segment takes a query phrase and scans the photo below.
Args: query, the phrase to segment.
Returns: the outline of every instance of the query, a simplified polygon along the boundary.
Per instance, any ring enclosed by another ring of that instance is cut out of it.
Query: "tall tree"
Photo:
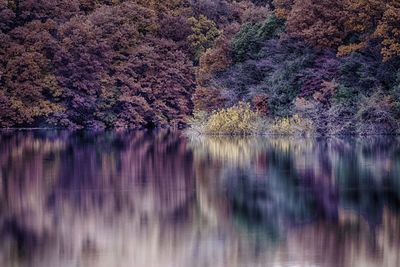
[[[134,127],[143,126],[147,124],[160,126],[167,125],[174,125],[178,126],[184,124],[187,116],[191,113],[193,106],[190,98],[194,90],[194,83],[193,78],[194,72],[192,64],[186,55],[180,51],[176,51],[174,43],[168,40],[152,38],[135,49],[129,57],[127,62],[116,68],[117,74],[115,77],[117,85],[121,93],[117,102],[117,108],[122,110],[118,113],[118,119],[115,126],[125,126]]]
[[[383,46],[381,52],[383,56],[383,60],[386,61],[390,59],[394,56],[400,56],[400,2],[394,1],[386,5],[387,9],[386,9],[380,22],[375,32],[374,31],[374,36],[382,39],[381,43]]]
[[[342,0],[322,0],[318,1],[310,0],[295,0],[294,4],[288,16],[286,24],[288,32],[294,36],[302,37],[306,41],[320,48],[330,48],[341,44],[346,35],[345,26],[346,18],[344,4]]]
[[[346,26],[348,31],[358,36],[348,44],[340,46],[338,50],[338,55],[341,56],[349,54],[352,52],[365,48],[372,39],[376,38],[380,40],[382,46],[381,51],[384,61],[387,61],[395,55],[400,56],[400,3],[395,0],[347,0],[346,4],[347,14]]]
[[[212,47],[215,39],[222,33],[217,29],[216,24],[212,21],[207,19],[204,15],[200,15],[198,19],[194,17],[188,18],[188,22],[191,26],[192,34],[188,36],[188,40],[191,41],[191,46],[193,50],[193,57],[195,62],[198,63],[201,56],[207,49]]]

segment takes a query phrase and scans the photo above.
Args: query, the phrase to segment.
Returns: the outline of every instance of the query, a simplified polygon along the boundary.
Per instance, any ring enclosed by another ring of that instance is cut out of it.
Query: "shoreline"
[[[122,131],[146,131],[148,132],[164,130],[171,131],[180,131],[185,136],[189,138],[208,137],[232,137],[236,138],[265,137],[291,137],[308,138],[341,137],[399,137],[400,134],[376,134],[372,133],[366,134],[351,134],[353,133],[345,134],[304,134],[298,133],[290,134],[268,133],[239,134],[219,133],[204,133],[196,131],[191,131],[190,127],[180,128],[165,127],[145,128],[127,128],[123,127],[115,128],[106,128],[102,129],[88,128],[75,129],[63,128],[56,128],[34,127],[32,128],[24,127],[22,128],[0,128],[0,132],[15,131],[38,131],[42,130],[47,131],[56,131],[79,132],[99,132]]]

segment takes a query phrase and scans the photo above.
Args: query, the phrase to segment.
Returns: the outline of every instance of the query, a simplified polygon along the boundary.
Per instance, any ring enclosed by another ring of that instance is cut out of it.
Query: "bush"
[[[225,108],[209,113],[205,111],[199,111],[195,112],[193,117],[189,122],[190,127],[187,133],[190,135],[197,134],[224,135],[250,135],[254,134],[261,135],[266,135],[270,134],[279,135],[314,135],[314,130],[313,125],[311,120],[297,115],[297,114],[291,117],[271,119],[251,110],[250,105],[240,102],[239,104],[229,108]]]
[[[396,122],[395,115],[390,105],[390,98],[384,94],[380,89],[369,96],[362,96],[359,103],[359,108],[355,116],[357,133],[362,135],[371,134],[395,134],[398,127],[398,122]]]
[[[204,133],[205,126],[210,115],[210,113],[206,111],[202,110],[195,110],[193,113],[193,117],[192,117],[188,120],[188,124],[190,127],[188,128],[186,133],[189,135],[199,134]]]
[[[397,79],[398,85],[393,87],[391,90],[390,98],[392,106],[395,112],[397,117],[400,117],[400,69],[397,74]]]
[[[240,102],[239,104],[229,108],[224,108],[218,111],[214,111],[209,118],[205,126],[205,132],[211,134],[217,134],[240,135],[249,135],[254,132],[253,123],[256,119],[259,114],[251,110],[249,104],[245,104]]]
[[[277,118],[276,118],[269,128],[270,133],[274,134],[285,135],[292,135],[296,134],[307,135],[313,135],[314,133],[313,124],[311,120],[310,119],[302,118],[297,114],[291,117]]]
[[[400,86],[397,86],[396,88],[392,90],[392,93],[390,97],[391,97],[392,101],[392,105],[397,117],[400,117]]]

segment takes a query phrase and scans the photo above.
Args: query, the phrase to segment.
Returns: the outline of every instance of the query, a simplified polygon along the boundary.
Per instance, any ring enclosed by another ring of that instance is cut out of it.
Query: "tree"
[[[222,27],[235,21],[239,21],[240,17],[240,11],[237,7],[237,3],[233,1],[219,0],[192,0],[190,4],[191,9],[193,14],[193,17],[198,18],[202,15],[206,17],[207,19],[212,21],[216,24],[218,28],[222,28]]]
[[[363,93],[366,94],[370,93],[378,88],[380,88],[386,91],[390,90],[396,83],[396,73],[400,66],[398,62],[382,62],[381,52],[373,47],[366,47],[364,52],[354,52],[343,60],[340,65],[339,72],[340,76],[339,83],[348,88],[353,88],[357,94]]]
[[[19,15],[17,19],[20,24],[25,24],[31,21],[38,20],[42,22],[46,22],[48,20],[52,20],[58,23],[64,23],[70,19],[73,15],[79,14],[80,10],[80,5],[79,0],[73,0],[69,1],[61,0],[25,0],[20,2],[17,8]]]
[[[188,22],[191,26],[192,34],[188,36],[188,40],[191,42],[191,46],[193,50],[193,58],[195,63],[198,63],[201,56],[207,49],[212,47],[215,39],[222,33],[217,29],[216,24],[212,21],[207,19],[204,15],[200,15],[198,19],[192,17],[188,19]]]
[[[193,106],[190,98],[194,90],[194,82],[192,78],[194,73],[190,60],[181,52],[175,50],[173,42],[168,40],[151,38],[148,43],[143,44],[133,51],[127,62],[117,68],[116,83],[121,93],[117,103],[117,108],[121,110],[118,114],[118,120],[115,126],[123,126],[136,127],[148,124],[159,126],[170,125],[184,125],[187,116],[191,113]]]
[[[268,7],[264,6],[257,6],[254,4],[250,2],[244,1],[246,2],[238,2],[240,3],[234,2],[235,6],[238,11],[240,19],[240,23],[242,24],[249,23],[254,24],[259,23],[266,20],[267,18],[271,16],[272,13]]]
[[[195,92],[192,97],[192,100],[194,104],[194,110],[211,111],[221,108],[225,107],[226,100],[221,94],[221,90],[214,88],[205,86],[197,86]]]
[[[317,57],[313,64],[313,67],[306,70],[305,76],[301,78],[302,85],[301,86],[302,91],[299,95],[300,97],[311,96],[325,88],[326,88],[327,82],[329,83],[339,78],[339,70],[340,62],[333,53],[325,52]]]
[[[391,90],[390,97],[389,99],[394,110],[396,114],[397,118],[400,118],[400,69],[397,74],[397,83]]]
[[[28,126],[62,108],[58,98],[60,91],[56,84],[54,76],[50,73],[49,59],[57,49],[56,40],[50,33],[57,27],[54,21],[46,18],[43,22],[37,19],[30,21],[28,20],[24,26],[14,22],[19,21],[20,17],[15,15],[11,10],[4,7],[2,12],[1,12],[5,33],[1,33],[3,36],[0,47],[0,98],[1,103],[0,124],[7,127],[16,126]],[[24,10],[25,3],[21,3],[20,10]]]
[[[400,56],[400,3],[395,1],[394,1],[386,5],[387,9],[386,9],[380,22],[373,36],[376,37],[383,39],[381,43],[383,46],[381,52],[383,56],[383,60],[386,61],[390,59],[394,56]]]
[[[7,7],[6,1],[2,0],[0,2],[0,32],[5,33],[6,33],[10,30],[11,30],[14,23],[15,17],[16,16],[14,11],[11,9]]]
[[[348,19],[346,23],[350,30],[358,32],[363,32],[371,34],[375,29],[379,23],[382,16],[385,11],[387,2],[392,1],[382,0],[346,0],[346,6]]]
[[[51,79],[55,79],[50,74],[46,74],[45,59],[41,53],[21,51],[21,54],[10,59],[5,69],[4,78],[4,87],[0,88],[1,102],[2,109],[10,113],[0,113],[0,121],[3,126],[19,126],[32,124],[37,117],[47,116],[54,111],[61,110],[61,106],[51,101],[51,98],[57,96],[57,89],[45,83]]]
[[[213,48],[209,48],[202,56],[200,60],[200,65],[196,73],[197,88],[192,98],[195,110],[210,110],[223,107],[226,100],[221,95],[221,90],[217,89],[213,87],[213,76],[226,70],[231,63],[232,65],[232,54],[228,37],[223,35],[218,37]]]
[[[384,13],[385,12],[387,0],[348,0],[345,2],[346,6],[346,29],[351,35],[352,39],[349,44],[342,44],[338,49],[338,56],[347,55],[354,51],[360,50],[366,46],[368,41],[370,40]]]
[[[213,73],[221,72],[227,69],[230,64],[232,64],[232,53],[229,41],[229,39],[223,35],[216,39],[214,47],[207,49],[206,53],[204,53],[200,59],[200,65],[197,74],[197,82],[200,84],[206,84],[209,79]]]
[[[164,39],[169,39],[173,41],[176,45],[178,50],[182,50],[189,55],[191,54],[191,50],[190,41],[189,42],[188,37],[192,32],[191,28],[186,18],[182,16],[172,15],[165,15],[160,21],[160,27],[159,36]]]
[[[105,6],[98,8],[92,13],[88,15],[74,18],[60,28],[61,48],[56,54],[53,61],[54,71],[59,83],[64,89],[62,97],[64,104],[68,109],[66,113],[67,119],[62,113],[57,119],[65,124],[99,128],[116,126],[121,127],[143,127],[147,125],[155,125],[160,126],[171,124],[181,125],[191,110],[193,105],[190,99],[194,86],[192,65],[187,55],[179,48],[185,46],[187,31],[173,33],[166,27],[160,28],[157,23],[158,19],[155,12],[131,2],[127,2],[116,6]],[[169,16],[164,19],[178,23],[181,17]]]
[[[320,48],[329,48],[340,45],[346,36],[345,25],[346,20],[344,4],[342,0],[323,0],[319,1],[307,0],[296,0],[288,16],[286,24],[287,29],[290,34],[303,38],[307,42],[309,42]]]
[[[348,31],[357,37],[349,42],[351,43],[340,46],[338,50],[338,55],[341,56],[350,54],[352,52],[365,48],[372,39],[377,38],[381,41],[382,46],[381,51],[384,62],[390,59],[394,56],[400,56],[400,14],[400,2],[393,0],[347,0],[346,6],[347,8],[347,19],[346,24]]]
[[[283,20],[279,19],[273,15],[266,20],[260,23],[254,25],[250,24],[245,24],[241,29],[235,36],[231,43],[233,54],[233,59],[235,63],[242,62],[248,59],[252,56],[256,56],[258,51],[260,50],[266,40],[278,38],[279,33],[284,30],[284,25]]]
[[[240,101],[250,102],[256,96],[261,95],[268,98],[268,107],[272,116],[287,116],[292,114],[291,108],[294,100],[301,91],[301,78],[305,76],[306,70],[312,66],[317,56],[317,52],[309,46],[297,40],[290,39],[280,40],[272,39],[264,42],[259,51],[254,51],[255,56],[250,54],[247,60],[235,65],[215,79],[215,84],[223,91],[222,94],[226,99],[227,105],[232,105]]]
[[[67,107],[66,115],[68,122],[62,117],[58,123],[59,125],[63,119],[63,126],[71,127],[71,125],[77,125],[90,127],[96,119],[92,115],[96,113],[96,100],[99,95],[101,87],[101,81],[107,70],[107,66],[111,63],[111,58],[110,47],[103,38],[100,33],[100,29],[96,27],[93,21],[89,20],[85,17],[75,17],[59,29],[60,49],[56,52],[52,62],[54,75],[57,77],[58,84],[63,88],[62,100],[65,107]]]

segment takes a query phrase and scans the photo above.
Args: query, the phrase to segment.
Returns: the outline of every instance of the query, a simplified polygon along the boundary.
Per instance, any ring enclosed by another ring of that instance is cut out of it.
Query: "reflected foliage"
[[[73,264],[92,266],[124,265],[128,262],[138,266],[188,266],[194,263],[204,266],[214,260],[217,267],[241,265],[255,266],[270,262],[277,265],[316,263],[325,266],[356,266],[363,262],[373,266],[396,266],[400,261],[400,240],[397,235],[400,224],[399,210],[400,204],[400,141],[396,138],[329,139],[283,138],[202,137],[189,139],[179,132],[161,131],[68,132],[64,131],[3,131],[0,135],[0,237],[0,259],[4,266],[65,266]]]

